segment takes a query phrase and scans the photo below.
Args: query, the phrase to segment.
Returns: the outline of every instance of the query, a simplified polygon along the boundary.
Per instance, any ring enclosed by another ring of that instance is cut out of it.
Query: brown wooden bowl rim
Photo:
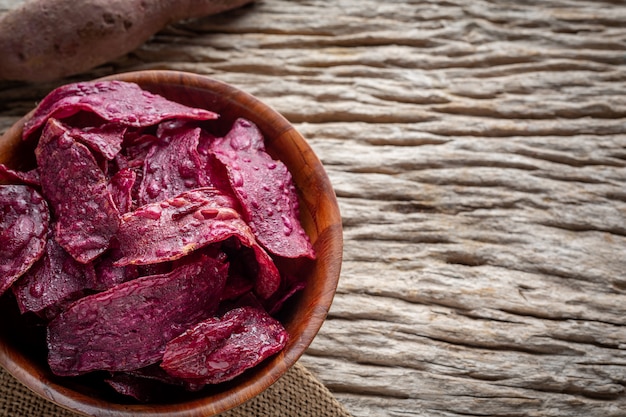
[[[257,378],[244,380],[239,384],[220,393],[182,403],[166,404],[117,404],[94,398],[51,381],[33,362],[22,353],[0,342],[0,365],[27,387],[40,396],[66,409],[91,416],[112,417],[146,416],[159,417],[192,417],[209,416],[221,413],[237,406],[266,390],[297,362],[316,336],[326,318],[337,288],[342,259],[343,241],[341,219],[334,191],[329,187],[331,194],[327,198],[329,220],[324,241],[333,258],[329,263],[326,278],[320,290],[317,302],[307,313],[308,323],[291,343],[289,348],[274,357]],[[289,135],[298,142],[298,148],[307,151],[307,163],[316,165],[317,183],[330,187],[330,182],[321,163],[306,141],[282,115],[250,94],[224,82],[199,74],[181,71],[161,70],[147,70],[122,73],[104,77],[97,80],[121,80],[142,83],[154,83],[217,92],[226,100],[234,100],[242,106],[258,109],[272,117],[272,122],[278,125],[277,131]],[[32,115],[32,111],[20,119],[1,137],[0,141],[15,140],[15,135],[20,134],[25,121]]]

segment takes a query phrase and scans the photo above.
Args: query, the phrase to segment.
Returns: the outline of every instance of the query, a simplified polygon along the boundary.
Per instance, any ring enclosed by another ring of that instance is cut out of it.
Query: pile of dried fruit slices
[[[148,386],[156,381],[195,390],[232,379],[284,348],[290,336],[274,316],[286,300],[305,285],[302,278],[279,269],[281,261],[315,259],[315,252],[299,220],[298,198],[291,175],[284,164],[267,154],[261,131],[249,120],[237,119],[226,135],[218,137],[211,131],[211,123],[220,116],[210,111],[186,106],[144,90],[134,83],[115,81],[74,83],[57,88],[43,99],[23,128],[23,140],[34,142],[37,166],[31,171],[17,171],[0,164],[0,178],[11,185],[0,185],[0,292],[15,297],[21,313],[37,315],[47,326],[48,362],[54,374],[70,377],[103,370],[105,381],[117,391],[143,401],[151,400]]]

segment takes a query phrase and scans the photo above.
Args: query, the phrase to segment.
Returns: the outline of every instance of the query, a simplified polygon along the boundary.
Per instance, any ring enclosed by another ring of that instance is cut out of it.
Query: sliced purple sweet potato
[[[77,260],[82,263],[86,263],[94,259],[108,248],[111,239],[116,233],[119,227],[119,213],[113,202],[107,187],[107,179],[89,150],[86,146],[75,141],[62,124],[54,119],[50,119],[45,128],[35,151],[41,178],[42,190],[56,216],[55,237],[60,245]]]
[[[82,264],[73,259],[54,239],[48,238],[45,252],[41,259],[20,279],[12,287],[21,313],[29,311],[38,313],[45,309],[59,310],[70,301],[84,295],[86,290],[93,288],[95,281],[95,272],[92,264]]]
[[[135,185],[137,175],[135,171],[129,168],[123,168],[116,172],[110,179],[108,185],[108,190],[117,209],[120,214],[126,213],[132,210],[133,206],[133,188]]]
[[[299,221],[299,203],[291,175],[283,163],[274,159],[266,152],[262,134],[254,124],[244,119],[238,119],[225,137],[212,141],[209,147],[210,151],[225,167],[232,187],[243,208],[243,216],[252,229],[258,241],[272,254],[289,258],[305,257],[314,258],[315,254],[309,239]]]
[[[267,299],[277,291],[280,286],[281,280],[280,273],[269,254],[257,243],[252,238],[247,242],[243,241],[244,245],[251,247],[254,251],[258,267],[254,290],[257,295],[263,299]]]
[[[233,207],[238,203],[213,188],[202,188],[183,193],[171,199],[145,205],[132,212],[122,216],[122,222],[117,237],[123,257],[116,262],[117,266],[132,265],[142,265],[176,260],[200,248],[235,237],[245,246],[253,249],[258,262],[259,270],[255,288],[261,297],[267,298],[280,286],[280,274],[269,255],[257,243],[250,229]]]
[[[278,313],[287,300],[306,287],[306,281],[295,276],[287,275],[282,279],[280,288],[268,299],[263,301],[264,308],[270,315],[274,315]]]
[[[204,188],[186,192],[169,199],[144,205],[132,212],[124,214],[117,237],[123,257],[115,263],[119,266],[132,264],[144,265],[179,259],[195,250],[213,243],[221,241],[233,235],[244,233],[247,227],[233,208],[236,202],[210,188]]]
[[[222,295],[221,301],[226,301],[235,299],[253,290],[254,286],[254,282],[245,275],[237,271],[233,272],[231,269]],[[231,268],[235,265],[231,262]]]
[[[208,186],[216,188],[228,195],[234,195],[229,180],[227,171],[223,164],[214,156],[210,150],[212,142],[219,139],[203,130],[200,137],[198,148],[198,152],[203,165],[203,169],[201,173],[204,175],[203,182]]]
[[[0,185],[0,296],[40,258],[44,252],[49,228],[50,215],[48,205],[42,196],[34,189],[25,185]]]
[[[36,168],[28,171],[20,171],[11,169],[4,164],[0,164],[0,180],[9,181],[7,182],[16,183],[37,187],[41,186],[40,185],[40,179],[38,170]]]
[[[210,318],[200,323],[174,339],[167,344],[161,366],[168,374],[196,384],[215,384],[230,380],[283,349],[288,340],[288,334],[282,325],[263,310],[250,307],[241,307],[229,311],[220,318]]]
[[[158,381],[137,376],[124,372],[117,372],[112,375],[104,379],[104,382],[110,386],[114,391],[124,396],[133,398],[139,402],[144,403],[157,400],[163,396],[168,391],[172,388]]]
[[[75,139],[87,145],[90,149],[106,158],[108,160],[112,160],[121,151],[124,135],[128,127],[112,123],[106,123],[99,126],[80,128],[71,128],[70,133]]]
[[[95,282],[92,289],[102,291],[112,288],[121,283],[137,278],[141,275],[156,275],[149,273],[141,274],[136,265],[118,266],[114,264],[115,260],[121,257],[119,249],[115,244],[110,249],[92,263],[95,271]],[[160,273],[170,272],[172,270],[162,270]]]
[[[157,135],[159,140],[152,147],[145,158],[142,181],[139,191],[139,204],[142,205],[176,196],[182,192],[203,186],[201,174],[204,168],[197,149],[201,130],[197,128],[176,125],[168,129],[160,129]]]
[[[104,381],[120,394],[131,397],[141,402],[158,401],[165,394],[171,394],[172,391],[180,388],[193,392],[200,390],[203,386],[191,383],[169,375],[158,363],[134,370],[122,372],[113,372],[111,376]]]
[[[49,365],[55,374],[63,376],[78,375],[96,370],[125,371],[137,369],[155,363],[161,359],[167,343],[194,324],[207,318],[216,310],[226,278],[228,265],[224,262],[225,256],[214,258],[202,255],[166,274],[144,277],[120,284],[109,290],[82,298],[73,304],[49,323],[47,336]]]
[[[126,133],[121,152],[118,156],[122,158],[119,165],[120,168],[139,168],[143,167],[146,156],[154,144],[155,144],[159,141],[155,135],[138,131]]]
[[[94,82],[82,82],[70,84],[59,87],[48,94],[36,108],[32,118],[28,120],[24,127],[23,138],[27,139],[46,123],[49,118],[63,119],[74,115],[81,111],[92,112],[104,120],[125,126],[140,127],[154,125],[166,119],[179,118],[197,120],[211,120],[218,117],[215,113],[202,109],[188,107],[143,90],[137,84],[119,81],[96,81]]]

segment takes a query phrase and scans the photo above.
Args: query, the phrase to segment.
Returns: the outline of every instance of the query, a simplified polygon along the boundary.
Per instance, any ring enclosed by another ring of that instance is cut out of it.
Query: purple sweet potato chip
[[[210,188],[204,188],[185,192],[173,198],[141,206],[134,211],[123,215],[121,225],[117,237],[123,257],[115,263],[119,266],[131,264],[144,265],[178,259],[204,246],[221,241],[235,234],[244,233],[247,227],[233,208],[234,201]]]
[[[126,126],[140,127],[154,125],[164,120],[174,118],[181,118],[197,120],[210,120],[218,117],[215,113],[202,109],[188,107],[143,90],[137,84],[119,81],[97,81],[93,82],[82,82],[70,84],[59,87],[48,94],[36,108],[32,118],[25,124],[22,138],[26,139],[44,125],[49,118],[63,119],[72,116],[81,111],[92,112],[104,120]]]
[[[89,150],[86,146],[74,140],[63,125],[54,119],[50,119],[45,128],[35,151],[41,178],[42,191],[52,208],[57,220],[55,227],[55,237],[60,245],[78,261],[84,263],[91,261],[107,249],[111,239],[116,234],[120,222],[119,213],[113,202],[107,187],[107,179]]]
[[[134,132],[127,132],[125,136],[121,154],[118,154],[122,160],[118,167],[123,168],[139,168],[143,167],[145,159],[152,146],[158,142],[158,138],[153,134],[137,131]]]
[[[253,249],[258,266],[258,272],[255,283],[254,289],[257,295],[263,299],[269,298],[271,296],[278,290],[281,280],[280,273],[269,254],[259,245],[251,239],[249,242],[242,242],[246,245],[249,246]]]
[[[140,272],[136,265],[118,266],[114,264],[115,260],[120,258],[121,254],[117,246],[113,245],[110,249],[92,263],[95,271],[96,278],[92,289],[100,291],[107,290],[119,284],[136,278],[140,276]],[[171,269],[167,271],[159,271],[160,273],[171,272]],[[156,275],[146,273],[144,275]]]
[[[0,296],[40,258],[44,252],[49,226],[50,216],[48,206],[43,197],[34,189],[25,185],[0,185]]]
[[[105,382],[109,385],[117,392],[125,396],[131,397],[142,403],[154,401],[158,401],[165,395],[171,394],[173,389],[183,388],[188,391],[194,392],[200,390],[205,385],[199,385],[191,383],[169,375],[158,363],[134,370],[122,372],[112,372],[110,377],[106,378]]]
[[[82,264],[73,259],[54,239],[48,238],[45,252],[41,259],[20,279],[12,287],[21,313],[29,311],[38,313],[43,310],[59,306],[58,311],[69,301],[84,295],[85,291],[93,287],[95,280],[94,266],[90,264]]]
[[[167,343],[161,367],[171,375],[196,384],[214,384],[230,380],[283,349],[288,340],[288,334],[282,325],[263,310],[249,307],[241,307],[229,311],[220,318],[208,318]]]
[[[218,160],[210,151],[211,143],[219,138],[203,130],[201,134],[198,149],[198,153],[202,162],[203,166],[201,173],[203,177],[202,181],[208,186],[214,187],[226,194],[234,195],[230,183],[228,176],[228,173],[223,163]]]
[[[114,391],[125,396],[130,397],[140,402],[145,403],[156,400],[162,397],[170,388],[158,381],[137,376],[124,372],[117,372],[112,375],[104,379],[104,382],[110,386]]]
[[[267,298],[280,286],[280,275],[271,258],[256,241],[250,229],[233,207],[238,203],[213,188],[201,188],[185,192],[173,198],[145,205],[132,212],[122,216],[122,221],[117,237],[123,257],[116,262],[117,266],[132,265],[142,265],[174,260],[178,259],[200,248],[235,237],[244,245],[253,249],[259,266],[259,272],[255,288],[261,297]]]
[[[71,128],[69,133],[72,137],[88,146],[92,151],[96,152],[111,161],[120,151],[127,127],[125,126],[112,123],[106,123],[99,126],[80,128]]]
[[[126,213],[132,210],[133,206],[133,188],[135,185],[137,175],[135,171],[129,168],[123,168],[116,172],[110,179],[108,185],[108,190],[115,205],[119,213],[122,214]]]
[[[155,363],[161,359],[167,343],[196,323],[210,317],[217,307],[226,278],[228,265],[224,261],[225,257],[199,256],[175,269],[170,274],[143,277],[120,284],[109,290],[82,298],[73,304],[49,323],[47,336],[49,365],[54,373],[62,376],[77,375],[96,370],[123,371],[133,370]]]
[[[306,287],[306,281],[295,276],[286,275],[281,282],[280,288],[268,299],[263,301],[264,308],[270,315],[274,315],[278,313],[287,300]]]
[[[165,129],[160,129],[157,135],[159,140],[152,147],[145,158],[142,181],[139,191],[139,204],[142,205],[176,196],[182,192],[206,185],[201,182],[201,174],[204,168],[197,149],[201,130],[197,128],[182,126],[175,126],[175,128]]]
[[[222,301],[235,299],[251,291],[254,287],[254,282],[242,273],[230,271],[224,290],[221,297]],[[234,263],[231,263],[231,268],[233,267]]]
[[[0,164],[0,180],[27,185],[38,187],[40,186],[40,179],[38,170],[36,168],[28,171],[21,171],[15,170],[8,168],[5,164]]]
[[[229,295],[236,296],[237,293],[245,293],[244,289],[235,287],[246,286],[245,280],[253,283],[252,288],[259,297],[264,300],[274,295],[281,285],[282,279],[280,271],[277,267],[273,258],[255,241],[250,230],[245,236],[239,236],[231,238],[224,242],[222,246],[229,256],[233,260],[231,269],[229,272],[231,276],[240,275],[240,279],[229,279],[234,288],[229,288],[225,291],[224,298]]]
[[[254,124],[244,119],[238,119],[224,138],[214,140],[210,145],[210,150],[218,160],[222,162],[227,170],[230,183],[243,208],[244,218],[249,224],[258,240],[270,253],[288,258],[305,257],[314,258],[315,254],[307,235],[300,223],[298,199],[291,175],[283,163],[272,158],[265,150],[262,134]]]

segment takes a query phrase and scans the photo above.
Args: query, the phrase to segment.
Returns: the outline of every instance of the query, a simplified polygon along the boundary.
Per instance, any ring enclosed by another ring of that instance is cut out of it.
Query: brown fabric
[[[266,417],[271,416],[292,417],[351,417],[344,408],[332,395],[329,390],[314,377],[303,365],[297,363],[284,376],[263,393],[244,404],[234,409],[220,415],[220,417]],[[56,406],[32,393],[9,374],[4,369],[0,368],[0,417],[78,417],[78,415]]]

